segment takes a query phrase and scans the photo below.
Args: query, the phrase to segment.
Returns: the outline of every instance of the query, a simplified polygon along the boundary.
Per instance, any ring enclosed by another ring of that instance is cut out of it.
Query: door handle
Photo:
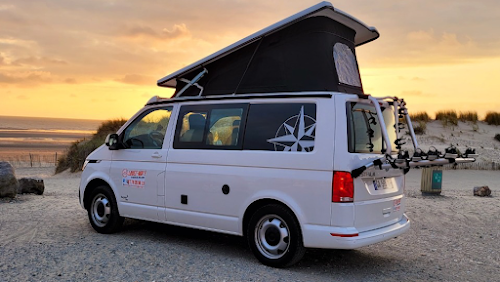
[[[163,156],[157,152],[156,152],[152,154],[152,157],[155,158],[160,158]]]

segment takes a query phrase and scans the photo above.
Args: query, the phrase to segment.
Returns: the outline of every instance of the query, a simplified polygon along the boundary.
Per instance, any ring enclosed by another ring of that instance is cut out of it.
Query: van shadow
[[[195,249],[201,252],[209,252],[213,255],[222,257],[259,267],[266,267],[259,262],[253,255],[244,237],[229,235],[213,232],[143,221],[127,219],[121,234],[128,237],[127,239],[161,242],[161,244],[174,244]],[[301,261],[292,267],[287,269],[287,271],[310,274],[312,272],[318,275],[346,274],[350,274],[354,276],[370,274],[375,274],[379,275],[394,270],[395,267],[402,268],[401,261],[394,263],[399,260],[393,257],[389,254],[385,255],[365,249],[359,250],[341,250],[307,249],[307,252]]]
[[[253,256],[247,245],[247,243],[244,237],[237,236],[189,228],[165,224],[130,219],[126,219],[124,225],[120,234],[134,240],[141,240],[158,242],[159,241],[163,244],[173,244],[191,248],[204,252],[209,252],[217,255],[233,257],[236,259],[244,257],[249,260],[253,260]]]
[[[308,270],[309,271],[314,270],[331,274],[342,273],[342,274],[357,275],[361,274],[360,272],[368,273],[372,271],[382,272],[385,270],[390,271],[394,265],[394,258],[363,251],[364,250],[341,250],[319,249],[308,249],[302,260],[296,265],[295,270],[300,271]]]

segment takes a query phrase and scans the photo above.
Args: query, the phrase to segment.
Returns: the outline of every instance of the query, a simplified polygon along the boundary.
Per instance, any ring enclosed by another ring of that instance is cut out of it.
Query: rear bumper
[[[334,249],[354,249],[380,242],[396,237],[407,231],[410,227],[410,222],[406,215],[404,214],[401,220],[395,224],[369,231],[358,233],[355,228],[341,228],[329,226],[309,225],[303,225],[303,236],[304,246],[311,248]],[[337,234],[334,236],[330,234]],[[342,237],[343,235],[347,237]]]

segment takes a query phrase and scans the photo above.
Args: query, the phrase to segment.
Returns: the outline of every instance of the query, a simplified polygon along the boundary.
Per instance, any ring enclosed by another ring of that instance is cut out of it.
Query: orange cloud
[[[23,72],[7,74],[3,73],[0,73],[0,83],[6,84],[10,84],[28,87],[32,87],[44,83],[49,83],[53,81],[50,73],[41,71],[30,71],[28,72]]]
[[[29,56],[31,57],[27,57],[14,60],[11,64],[13,65],[24,66],[37,66],[56,65],[64,65],[68,64],[66,61],[57,59],[53,59],[48,57],[39,57]]]
[[[140,25],[129,26],[123,29],[120,33],[126,37],[135,38],[145,37],[159,40],[171,39],[191,37],[191,33],[190,32],[184,23],[180,24],[174,24],[172,29],[165,28],[158,30],[148,26]]]
[[[143,85],[152,85],[155,80],[155,78],[147,76],[135,74],[128,74],[123,77],[124,78],[116,79],[116,81],[128,84]]]
[[[460,36],[458,34],[446,32],[437,33],[432,29],[425,31],[420,30],[408,32],[404,38],[398,41],[393,40],[392,44],[385,46],[385,48],[377,50],[371,50],[371,55],[366,59],[371,66],[390,67],[398,67],[405,66],[455,64],[467,63],[473,60],[480,59],[490,56],[479,44],[468,37]]]
[[[421,91],[415,90],[410,90],[408,91],[401,91],[401,95],[402,97],[411,96],[416,96],[420,97],[425,96],[429,96],[429,94],[426,94]]]

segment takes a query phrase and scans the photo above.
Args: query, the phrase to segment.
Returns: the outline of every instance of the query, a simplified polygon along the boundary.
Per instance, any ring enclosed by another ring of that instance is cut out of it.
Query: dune
[[[420,147],[423,151],[427,152],[432,145],[440,151],[444,153],[445,149],[453,144],[460,152],[464,152],[468,148],[474,148],[479,155],[476,162],[482,164],[486,167],[491,166],[492,162],[497,164],[500,163],[500,142],[494,139],[495,134],[500,134],[500,126],[490,125],[481,121],[475,123],[469,122],[458,122],[458,125],[445,125],[440,121],[431,121],[427,123],[426,133],[422,135],[417,135],[417,140]],[[410,136],[405,134],[406,143],[403,148],[413,153],[413,147]],[[419,124],[414,122],[414,126]],[[405,128],[404,132],[408,131]]]

